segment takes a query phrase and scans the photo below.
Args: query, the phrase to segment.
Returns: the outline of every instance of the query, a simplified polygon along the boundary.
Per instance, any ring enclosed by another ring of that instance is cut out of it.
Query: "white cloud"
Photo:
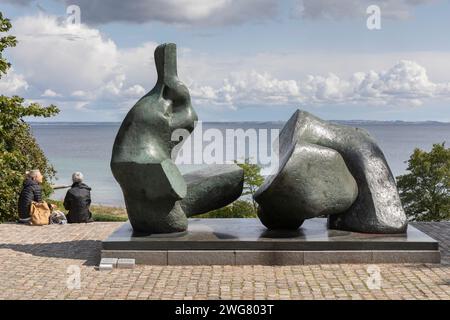
[[[88,96],[86,92],[82,90],[75,90],[77,91],[73,91],[71,94],[72,97],[80,98],[84,98]]]
[[[79,101],[80,102],[76,102],[74,107],[76,111],[77,110],[80,111],[84,111],[85,108],[88,103],[87,102]]]
[[[6,76],[4,74],[0,79],[0,95],[14,95],[23,92],[29,88],[28,82],[27,82],[22,74],[16,74],[13,68],[10,68]]]
[[[91,28],[85,25],[64,24],[55,16],[41,15],[21,17],[14,21],[12,33],[17,36],[19,43],[17,47],[10,50],[11,59],[14,65],[19,67],[24,75],[18,75],[11,71],[3,80],[0,88],[7,93],[13,93],[21,89],[31,87],[28,94],[35,98],[44,97],[48,98],[63,97],[88,102],[120,100],[134,97],[145,91],[141,84],[151,73],[152,56],[156,43],[146,43],[137,48],[119,50],[114,42],[100,33],[97,29]],[[88,108],[88,104],[84,103],[80,110]],[[43,88],[51,88],[46,90],[42,93]]]
[[[60,97],[61,95],[50,89],[46,89],[42,95],[40,96],[45,97],[50,97],[48,98],[56,97]]]
[[[415,62],[403,60],[399,62],[386,71],[372,71],[355,73],[348,78],[342,78],[332,72],[325,76],[311,75],[302,80],[280,80],[267,73],[262,74],[255,71],[234,74],[230,77],[225,79],[222,85],[217,87],[205,86],[200,86],[192,88],[192,94],[199,104],[227,105],[231,108],[250,106],[297,105],[321,105],[358,104],[398,106],[398,105],[415,106],[421,105],[428,99],[438,98],[450,99],[450,83],[434,83],[429,79],[425,68]]]
[[[138,85],[134,85],[134,86],[127,88],[129,89],[124,90],[124,94],[127,96],[135,98],[139,98],[143,96],[146,92],[144,88],[142,86]]]
[[[126,86],[131,87],[135,85],[140,85],[146,88],[152,88],[156,80],[156,72],[155,70],[153,53],[158,44],[155,42],[146,42],[137,47],[120,49],[118,58],[120,66],[120,72],[126,75]]]
[[[450,87],[448,83],[450,52],[405,52],[384,54],[380,53],[367,54],[339,52],[332,55],[322,52],[261,53],[253,56],[220,54],[212,55],[179,47],[179,76],[191,90],[194,106],[205,110],[209,108],[244,108],[248,106],[286,106],[351,104],[360,105],[399,105],[418,106],[430,99],[449,99]],[[97,29],[83,25],[64,25],[55,17],[41,15],[32,17],[22,17],[13,22],[14,27],[13,34],[17,35],[19,42],[18,46],[9,50],[13,64],[19,72],[12,71],[0,81],[0,91],[9,94],[25,90],[29,99],[58,98],[58,105],[86,112],[96,112],[118,120],[143,95],[152,88],[156,80],[153,52],[158,43],[148,42],[132,48],[121,49],[110,39],[101,34]]]
[[[11,54],[14,62],[24,70],[27,80],[34,83],[38,83],[42,86],[61,92],[69,88],[75,88],[79,90],[87,90],[101,86],[114,77],[117,66],[118,51],[114,41],[103,38],[98,30],[81,25],[70,24],[68,25],[60,23],[56,17],[39,15],[22,17],[14,21],[12,33],[17,36],[19,43],[17,48],[11,49]],[[66,76],[53,77],[53,75],[62,75]]]

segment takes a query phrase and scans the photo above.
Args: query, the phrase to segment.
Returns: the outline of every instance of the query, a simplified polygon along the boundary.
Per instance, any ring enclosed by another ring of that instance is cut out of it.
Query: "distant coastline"
[[[403,125],[426,124],[448,125],[450,122],[444,122],[431,120],[417,121],[391,120],[327,120],[334,123],[347,124],[379,124],[384,125],[388,124]],[[30,121],[26,123],[28,123],[31,125],[119,125],[122,123],[120,121],[116,122],[80,122],[54,121],[50,122],[42,121]],[[259,125],[266,124],[283,124],[287,121],[277,121],[203,121],[204,123],[213,124],[239,123],[246,124],[255,124]]]
[[[80,171],[84,173],[87,184],[93,188],[92,193],[94,203],[109,206],[124,207],[123,196],[119,186],[111,174],[110,165],[112,147],[120,122],[31,122],[31,126],[37,141],[57,171],[57,184],[70,184],[71,174],[75,171]],[[404,174],[407,166],[406,162],[415,149],[430,150],[433,144],[450,141],[450,123],[427,121],[420,122],[355,120],[345,121],[338,120],[337,123],[366,129],[378,142],[390,165],[392,171],[395,176]],[[281,129],[285,121],[260,121],[258,122],[203,122],[203,129],[214,128],[219,130],[241,128],[245,130],[252,128],[275,129]],[[53,196],[54,200],[62,200],[65,194],[65,190],[57,190]],[[263,170],[263,174],[268,172]]]

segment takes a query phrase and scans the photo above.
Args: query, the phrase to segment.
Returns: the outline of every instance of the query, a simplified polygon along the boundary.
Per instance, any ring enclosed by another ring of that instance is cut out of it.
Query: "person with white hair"
[[[67,219],[68,223],[84,223],[93,222],[92,215],[90,211],[91,197],[91,188],[84,183],[84,175],[80,172],[76,172],[72,174],[72,181],[73,183],[70,189],[68,190],[64,200],[64,207],[68,212]]]

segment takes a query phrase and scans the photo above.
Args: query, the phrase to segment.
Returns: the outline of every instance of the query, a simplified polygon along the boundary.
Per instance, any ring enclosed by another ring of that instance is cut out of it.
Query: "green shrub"
[[[8,97],[0,94],[0,222],[15,220],[17,217],[17,204],[18,198],[25,176],[26,171],[34,169],[39,169],[44,177],[43,191],[45,197],[49,196],[51,192],[49,183],[55,175],[55,171],[46,158],[33,136],[30,127],[23,119],[26,117],[50,117],[60,112],[55,106],[43,107],[35,103],[24,105],[24,99],[18,96]],[[16,39],[12,36],[0,37],[0,77],[8,72],[10,65],[2,55],[3,50],[8,47],[12,47],[16,45]],[[11,27],[9,20],[4,18],[0,11],[0,32],[7,32]]]
[[[237,164],[244,170],[244,183],[242,195],[240,199],[227,206],[195,217],[202,218],[252,218],[257,217],[257,211],[258,207],[256,202],[254,201],[253,196],[257,189],[261,186],[264,181],[264,178],[261,174],[261,167],[256,164],[250,164],[247,158],[244,164]]]
[[[93,211],[92,216],[95,222],[124,222],[128,220],[128,216],[126,215],[117,215],[113,214],[99,213],[94,212]]]
[[[207,213],[202,215],[195,216],[195,218],[252,218],[256,217],[252,203],[248,201],[238,200],[233,203],[227,206]]]
[[[92,214],[94,221],[99,222],[123,222],[129,220],[125,209],[118,207],[112,207],[100,205],[95,205],[91,205],[90,210]],[[63,201],[53,200],[48,200],[48,202],[56,205],[57,209],[67,214],[67,209],[66,211],[63,205]]]
[[[238,164],[244,171],[244,182],[242,196],[244,199],[250,198],[253,208],[253,212],[256,217],[257,209],[258,211],[258,206],[256,202],[253,198],[253,196],[261,185],[264,183],[264,178],[261,174],[261,167],[257,164],[253,164],[249,163],[249,159],[246,159],[244,163]]]
[[[434,144],[432,149],[429,153],[419,149],[415,149],[408,162],[407,174],[397,177],[397,183],[401,199],[406,213],[410,220],[425,221],[437,221],[450,219],[450,148],[445,148],[445,143],[440,144]]]

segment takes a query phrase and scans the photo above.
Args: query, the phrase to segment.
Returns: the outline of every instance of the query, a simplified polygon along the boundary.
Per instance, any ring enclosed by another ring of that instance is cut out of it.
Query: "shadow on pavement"
[[[36,256],[55,258],[86,260],[82,265],[91,266],[97,265],[100,259],[101,245],[101,241],[97,240],[78,240],[76,241],[72,241],[48,243],[22,244],[0,244],[0,249],[10,249],[16,251],[30,254]]]

